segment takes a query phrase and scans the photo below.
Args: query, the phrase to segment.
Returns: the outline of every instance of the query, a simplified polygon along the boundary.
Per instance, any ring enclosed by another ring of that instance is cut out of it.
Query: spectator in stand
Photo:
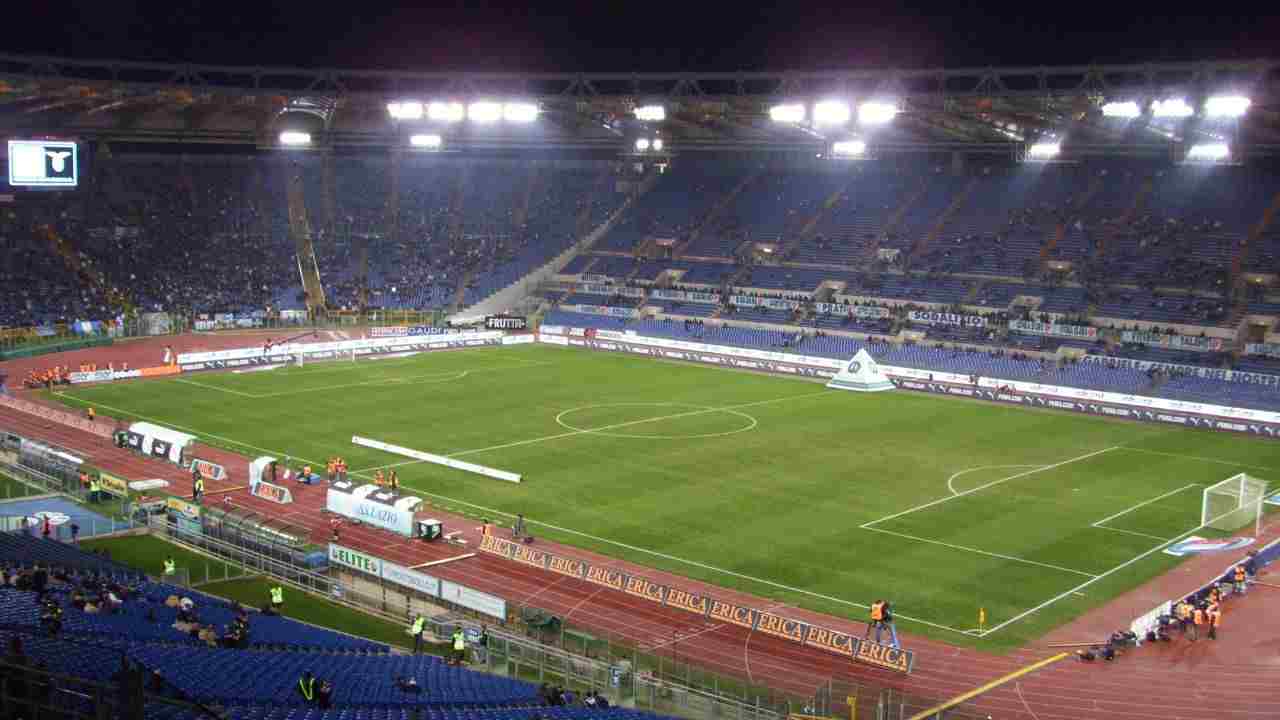
[[[310,703],[316,701],[316,679],[311,671],[308,670],[303,673],[298,682],[298,689],[300,694],[305,702]]]

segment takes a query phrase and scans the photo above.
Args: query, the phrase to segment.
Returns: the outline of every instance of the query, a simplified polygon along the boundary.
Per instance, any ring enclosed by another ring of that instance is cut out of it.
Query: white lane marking
[[[958,478],[970,473],[983,470],[996,469],[1029,468],[1040,468],[1044,467],[1043,465],[1027,464],[1010,464],[1006,465],[988,465],[969,468],[954,473],[947,479],[947,486],[950,492],[956,495],[960,493],[954,489],[953,482]]]
[[[993,481],[950,496],[947,496],[865,523],[859,527],[865,528],[911,513],[921,510],[995,486],[1009,481],[1091,458],[1118,448],[1118,446],[1113,446],[1027,471]]]
[[[975,548],[953,544],[933,539],[871,527],[863,529],[895,536],[911,540],[992,557],[1056,570],[1092,578],[1095,574],[1075,569],[1032,560],[1020,557],[987,551]]]

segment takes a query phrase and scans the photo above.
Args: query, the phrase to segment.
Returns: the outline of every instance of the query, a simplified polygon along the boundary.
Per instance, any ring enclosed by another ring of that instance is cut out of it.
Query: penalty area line
[[[1196,483],[1192,483],[1187,485],[1134,505],[1093,523],[1092,527],[1098,528],[1103,527],[1105,523],[1141,508],[1192,488],[1201,486]],[[1165,538],[1156,538],[1162,540]]]
[[[1084,460],[1118,449],[1119,446],[1113,446],[1085,454],[992,481],[952,495],[939,498],[860,525],[861,529],[869,529],[875,525],[952,500],[1010,481]]]
[[[947,483],[948,490],[955,495],[959,494],[953,484],[955,480],[967,474],[984,470],[1001,469],[1028,468],[1043,468],[1043,465],[1029,464],[1010,464],[1008,465],[991,465],[981,466],[964,469],[954,473],[948,478]]]
[[[1015,556],[992,552],[970,547],[957,545],[941,541],[872,527],[862,529],[886,534],[918,542],[932,544],[957,550],[1031,565],[1092,578],[1097,577],[1096,574],[1075,569],[1032,560]]]

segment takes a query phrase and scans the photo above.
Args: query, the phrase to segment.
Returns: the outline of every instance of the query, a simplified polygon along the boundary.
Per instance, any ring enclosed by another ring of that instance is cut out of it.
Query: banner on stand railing
[[[987,321],[985,317],[974,315],[965,315],[933,311],[909,311],[908,316],[912,322],[935,325],[947,325],[965,327],[986,327]]]
[[[1224,346],[1221,338],[1202,336],[1189,336],[1141,331],[1124,331],[1121,336],[1123,341],[1127,343],[1134,343],[1170,349],[1206,352],[1220,352]]]
[[[1092,326],[1055,324],[1023,320],[1012,320],[1009,324],[1010,330],[1022,333],[1058,337],[1085,339],[1092,340],[1097,338],[1097,328]]]
[[[889,317],[890,313],[888,308],[876,306],[858,305],[849,305],[833,303],[815,303],[814,307],[818,313],[831,315],[852,316],[859,319],[880,319]]]

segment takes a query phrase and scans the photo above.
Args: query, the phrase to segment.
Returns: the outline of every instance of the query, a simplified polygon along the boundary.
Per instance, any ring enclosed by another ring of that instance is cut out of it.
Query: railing
[[[0,461],[0,475],[5,476],[16,482],[3,483],[3,487],[0,491],[0,500],[12,500],[52,493],[63,493],[63,480],[31,468]]]
[[[571,689],[600,691],[619,701],[634,701],[637,707],[694,718],[735,718],[739,720],[780,720],[788,711],[788,701],[799,703],[804,701],[749,687],[744,683],[703,673],[685,662],[678,667],[659,659],[655,664],[643,653],[626,654],[622,645],[605,646],[620,651],[607,661],[547,644],[519,632],[527,627],[519,624],[511,628],[486,627],[490,638],[488,649],[472,658],[481,669],[536,682],[549,681]],[[188,582],[194,586],[247,575],[264,574],[406,627],[414,616],[428,605],[425,599],[411,598],[381,585],[348,583],[226,542],[182,531],[159,516],[152,518],[150,529],[174,542],[234,563],[235,568],[216,569],[212,561],[203,568],[189,568]],[[454,612],[432,621],[439,637],[448,637],[457,625],[475,628],[493,620],[433,597],[429,604],[449,606]],[[678,681],[678,677],[705,682],[701,688]],[[594,653],[603,646],[591,645]]]
[[[71,719],[106,720],[113,718],[139,718],[148,715],[205,717],[220,720],[226,716],[201,704],[181,701],[145,692],[142,687],[148,679],[144,668],[136,668],[142,675],[130,687],[94,681],[53,672],[29,662],[14,663],[17,658],[10,655],[0,665],[0,717],[30,720],[67,720]]]

